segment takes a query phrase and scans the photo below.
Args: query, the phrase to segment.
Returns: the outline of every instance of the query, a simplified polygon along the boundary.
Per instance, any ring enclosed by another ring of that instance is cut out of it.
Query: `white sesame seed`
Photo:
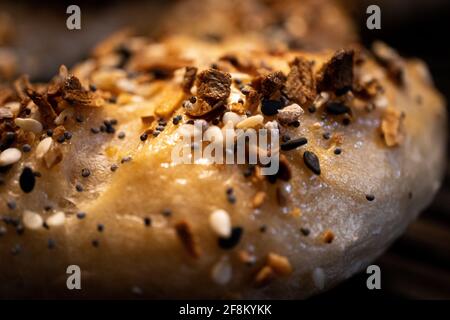
[[[16,118],[15,120],[15,124],[21,128],[26,131],[30,131],[34,133],[41,133],[43,129],[43,128],[42,124],[38,121],[34,119],[30,118]]]
[[[268,130],[278,130],[278,122],[275,120],[271,121],[268,121],[265,125],[264,127]]]
[[[57,125],[61,125],[69,118],[73,117],[74,111],[74,109],[72,108],[66,108],[55,118],[54,123]]]
[[[313,271],[312,275],[315,286],[320,290],[322,290],[325,286],[325,273],[323,269],[321,268],[315,268]]]
[[[51,137],[48,137],[39,142],[38,146],[36,148],[36,158],[41,160],[50,149],[52,142],[53,141]]]
[[[384,95],[380,96],[376,97],[374,103],[376,107],[376,108],[383,109],[387,108],[389,102],[386,96]]]
[[[239,122],[240,122],[245,119],[245,116],[241,116],[234,112],[225,112],[222,119],[223,123],[227,123],[230,121],[232,122],[235,127]]]
[[[43,226],[43,221],[42,217],[38,214],[32,211],[26,210],[23,214],[22,221],[25,227],[29,229],[34,230],[38,229]]]
[[[63,225],[65,222],[65,214],[62,212],[61,211],[54,213],[54,214],[47,218],[46,223],[48,226],[52,227]]]
[[[232,277],[232,267],[228,258],[228,257],[224,256],[214,265],[211,271],[211,276],[214,282],[221,285],[224,285],[230,281]]]
[[[22,154],[20,150],[16,148],[9,148],[0,153],[0,167],[5,166],[7,166],[15,163],[20,160]]]
[[[243,120],[236,125],[236,128],[240,129],[253,128],[257,127],[258,125],[262,125],[263,123],[264,117],[261,115],[254,115],[256,116],[252,116]]]
[[[212,212],[209,217],[210,226],[217,235],[227,238],[231,235],[231,223],[229,214],[224,210],[219,209]]]
[[[134,93],[136,90],[136,84],[132,81],[126,78],[121,78],[123,79],[119,79],[116,84],[117,88],[125,92]]]
[[[327,92],[321,92],[320,95],[318,95],[313,104],[316,108],[320,108],[323,105],[328,101],[330,96],[329,95]]]

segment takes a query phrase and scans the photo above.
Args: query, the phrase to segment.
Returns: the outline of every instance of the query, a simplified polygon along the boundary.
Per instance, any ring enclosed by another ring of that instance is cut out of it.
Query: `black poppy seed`
[[[172,123],[175,125],[177,125],[179,122],[178,118],[176,117],[175,116],[172,120]]]
[[[53,206],[51,205],[46,205],[44,208],[45,211],[49,211],[53,209]]]
[[[63,135],[65,134],[61,135],[57,138],[57,142],[59,143],[63,143],[65,140],[65,135]]]
[[[83,116],[79,115],[76,116],[76,120],[78,123],[82,123],[84,120]]]
[[[148,136],[148,134],[144,132],[144,133],[140,135],[140,140],[144,142],[145,141],[147,140]]]
[[[329,132],[325,132],[323,135],[323,137],[325,140],[329,140],[331,138],[331,134]]]
[[[31,151],[32,149],[30,145],[28,144],[24,144],[22,147],[22,151],[25,153],[27,153]]]
[[[49,129],[46,131],[46,135],[49,137],[52,137],[53,135],[53,130]]]
[[[106,128],[106,132],[109,134],[113,134],[117,131],[116,130],[115,128],[111,126],[107,126]]]
[[[290,125],[297,128],[300,126],[300,122],[298,120],[293,122],[290,124]]]
[[[148,227],[151,226],[152,221],[151,218],[147,217],[145,217],[144,220],[144,225]]]
[[[325,111],[329,114],[336,115],[340,115],[351,112],[350,111],[350,108],[344,104],[343,103],[335,102],[328,102],[325,106]]]
[[[262,225],[259,227],[259,231],[262,233],[265,233],[267,230],[267,226],[266,225]]]
[[[160,133],[160,132],[155,130],[152,134],[153,134],[154,137],[157,137]]]
[[[300,233],[301,231],[302,235],[307,236],[310,234],[310,230],[307,228],[300,228]]]
[[[232,187],[227,187],[226,192],[227,195],[233,194],[233,192],[234,192]]]
[[[342,149],[338,148],[337,147],[334,151],[335,156],[336,155],[340,155],[342,153]]]
[[[274,184],[276,183],[277,179],[277,175],[266,175],[266,178],[269,183]]]
[[[7,148],[13,144],[16,138],[16,133],[12,132],[7,132],[5,137],[4,142],[2,145],[2,149],[6,149]]]
[[[314,153],[310,151],[305,151],[303,155],[303,159],[305,164],[314,174],[319,175],[320,175],[321,172],[320,167],[320,163],[318,158],[315,153]]]
[[[83,192],[84,189],[82,185],[78,183],[76,185],[76,191],[79,192]]]
[[[125,163],[129,162],[133,159],[132,158],[131,156],[127,156],[123,158],[122,158],[121,162],[122,164]]]
[[[76,215],[79,220],[81,220],[85,218],[86,217],[86,213],[84,212],[78,212]]]
[[[252,175],[255,170],[255,166],[253,165],[249,165],[249,166],[245,168],[243,173],[244,177],[248,177],[252,176]]]
[[[118,165],[116,164],[112,164],[110,168],[111,171],[114,172],[118,169]]]
[[[113,118],[113,119],[110,120],[109,123],[114,126],[115,125],[119,124],[118,123],[118,120]]]
[[[263,100],[261,104],[261,111],[263,114],[268,116],[272,116],[277,114],[279,109],[283,108],[283,106],[284,106],[282,102],[277,100]]]
[[[375,200],[375,196],[371,194],[366,194],[366,198],[368,201],[372,201]]]
[[[94,92],[97,90],[97,86],[94,84],[90,84],[89,87],[90,90]]]
[[[156,127],[156,130],[159,131],[163,131],[165,128],[166,127],[160,125]]]
[[[34,188],[36,181],[35,176],[32,169],[29,167],[24,167],[19,179],[19,184],[21,188],[24,193],[30,193]]]
[[[18,218],[10,217],[9,217],[5,216],[7,217],[2,217],[3,222],[8,225],[11,225],[15,227],[19,225],[20,224],[20,220]]]
[[[91,173],[89,169],[87,168],[83,168],[81,171],[81,176],[87,178],[85,177],[89,177]]]
[[[281,140],[282,142],[286,142],[290,140],[291,140],[291,138],[288,134],[284,134],[283,136],[282,134]]]
[[[233,194],[227,194],[227,199],[230,204],[232,204],[236,203],[236,196]]]
[[[315,113],[317,110],[316,106],[312,105],[308,107],[308,111],[311,113]]]
[[[50,248],[50,250],[55,248],[56,244],[55,240],[51,239],[48,239],[47,246],[49,250]]]
[[[162,215],[166,217],[170,217],[172,215],[172,211],[170,209],[166,208],[167,209],[163,209],[162,214]]]
[[[103,232],[104,230],[104,225],[102,224],[98,224],[97,227],[97,231],[99,232]]]
[[[106,126],[104,125],[100,125],[99,129],[101,133],[102,132],[105,132],[106,130]]]
[[[100,243],[99,244],[99,240],[95,239],[94,240],[93,239],[91,243],[92,245],[92,246],[96,248],[99,247]]]
[[[285,142],[280,145],[281,149],[282,150],[287,151],[292,150],[304,145],[308,142],[306,138],[302,137],[301,138],[293,139],[289,140]]]
[[[120,139],[124,139],[125,137],[126,136],[124,132],[119,132],[118,137]]]
[[[6,138],[11,142],[13,142],[15,139],[17,135],[15,132],[13,132],[10,131],[6,133]]]
[[[68,131],[64,132],[64,137],[66,140],[70,140],[72,137],[72,133]]]
[[[13,200],[9,200],[7,203],[7,207],[11,210],[15,210],[17,207],[17,205],[15,201]]]
[[[97,134],[101,131],[97,128],[92,128],[90,129],[93,134]]]
[[[246,96],[250,93],[250,89],[242,85],[240,88],[240,89],[243,95],[244,94]]]
[[[16,227],[16,232],[18,235],[22,235],[25,231],[25,229],[23,225],[22,224],[18,224]]]
[[[232,230],[231,235],[227,238],[219,237],[218,240],[218,244],[220,248],[227,250],[231,249],[238,245],[242,236],[243,231],[243,227],[233,227]]]

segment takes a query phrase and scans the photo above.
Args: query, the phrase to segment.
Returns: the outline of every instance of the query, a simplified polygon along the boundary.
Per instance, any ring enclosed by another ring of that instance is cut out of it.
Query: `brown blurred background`
[[[165,14],[174,5],[174,1],[139,1],[135,0],[121,1],[83,1],[69,2],[55,0],[43,2],[2,0],[0,4],[0,82],[10,80],[19,73],[28,73],[34,81],[48,81],[62,63],[69,66],[86,57],[97,42],[113,32],[126,26],[133,26],[137,31],[155,37],[161,32],[161,25],[177,28],[178,20],[168,21]],[[327,293],[314,299],[405,298],[450,299],[450,175],[447,171],[444,184],[433,203],[393,246],[375,262],[382,268],[382,291],[369,291],[366,287],[367,274],[361,273]],[[381,39],[397,49],[403,56],[418,56],[428,63],[436,85],[449,101],[450,95],[450,51],[446,34],[450,28],[450,0],[407,0],[385,1],[349,0],[340,2],[355,23],[362,42],[368,47],[374,39]],[[370,4],[379,4],[382,14],[382,30],[367,30],[366,25],[366,7]],[[82,30],[71,31],[66,28],[66,9],[69,4],[77,4],[81,7]]]

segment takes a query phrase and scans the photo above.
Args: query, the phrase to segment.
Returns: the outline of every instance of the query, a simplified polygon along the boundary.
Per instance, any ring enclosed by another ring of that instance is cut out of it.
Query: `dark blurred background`
[[[97,42],[114,31],[129,25],[151,36],[158,34],[163,12],[173,5],[173,1],[113,1],[84,1],[68,2],[55,0],[43,2],[2,0],[0,4],[0,72],[4,78],[13,77],[18,73],[28,73],[36,81],[47,81],[56,71],[60,64],[72,65],[76,62],[86,57]],[[418,220],[412,224],[403,236],[382,256],[374,263],[380,266],[382,273],[382,290],[369,291],[366,287],[367,276],[364,272],[350,279],[334,289],[314,299],[398,298],[450,299],[450,176],[447,170],[444,184],[434,201]],[[380,39],[394,47],[404,56],[419,57],[426,61],[434,78],[436,85],[449,102],[450,96],[450,46],[447,34],[450,30],[450,0],[410,0],[382,1],[350,0],[340,2],[354,20],[363,43],[368,47],[375,39]],[[82,12],[82,29],[78,31],[70,31],[65,28],[66,9],[69,4],[79,4]],[[366,7],[371,4],[378,4],[381,9],[382,30],[367,30],[366,25]]]

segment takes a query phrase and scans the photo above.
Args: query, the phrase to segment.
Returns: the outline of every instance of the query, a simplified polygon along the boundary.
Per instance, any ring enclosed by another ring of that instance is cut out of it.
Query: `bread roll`
[[[431,200],[441,182],[444,165],[446,113],[443,98],[434,88],[424,63],[418,60],[403,60],[391,49],[379,42],[371,52],[358,47],[314,52],[287,50],[272,52],[259,42],[237,37],[217,43],[177,35],[156,43],[140,38],[122,40],[119,51],[109,42],[98,47],[91,58],[68,71],[64,66],[50,84],[31,84],[21,78],[9,92],[3,92],[1,128],[2,137],[0,202],[3,216],[0,226],[0,298],[22,297],[132,298],[136,296],[150,298],[303,298],[328,289],[359,271],[380,255]],[[181,126],[201,122],[205,129],[239,122],[255,115],[256,127],[280,128],[280,169],[276,175],[261,176],[262,165],[234,164],[175,164],[171,155],[179,139]],[[78,265],[81,270],[81,290],[67,290],[68,265]]]

